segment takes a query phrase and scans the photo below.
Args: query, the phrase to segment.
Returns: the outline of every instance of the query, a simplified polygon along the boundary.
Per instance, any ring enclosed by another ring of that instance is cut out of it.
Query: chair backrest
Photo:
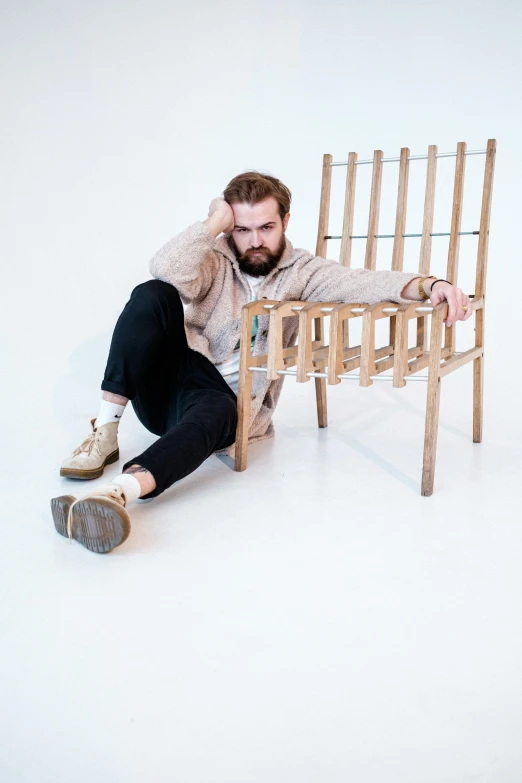
[[[326,257],[328,239],[341,239],[339,262],[345,266],[350,267],[353,239],[366,239],[364,268],[371,270],[376,269],[377,240],[381,238],[393,238],[392,270],[402,271],[405,239],[411,237],[420,237],[419,274],[427,276],[430,272],[432,236],[449,236],[449,244],[446,279],[457,285],[460,238],[463,234],[478,234],[478,244],[475,283],[475,297],[483,296],[485,291],[491,203],[496,144],[496,140],[489,139],[485,150],[467,151],[465,142],[457,143],[457,152],[439,153],[436,145],[429,145],[427,154],[411,156],[409,148],[402,148],[398,158],[384,158],[382,150],[376,150],[371,160],[358,160],[357,153],[349,152],[348,161],[334,162],[331,154],[323,155],[323,163],[320,208],[316,255]],[[485,167],[483,185],[479,230],[461,232],[461,226],[466,156],[485,154]],[[437,159],[443,157],[456,157],[451,221],[448,232],[433,233],[436,181]],[[410,161],[427,160],[427,167],[422,234],[405,234]],[[378,235],[383,164],[399,162],[397,201],[394,235]],[[353,236],[353,230],[357,167],[364,164],[373,165],[367,235]],[[332,181],[332,170],[333,166],[347,166],[342,236],[331,236],[328,232]]]

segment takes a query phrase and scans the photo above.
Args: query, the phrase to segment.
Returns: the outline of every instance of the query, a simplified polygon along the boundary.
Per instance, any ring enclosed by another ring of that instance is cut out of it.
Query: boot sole
[[[113,463],[119,461],[119,448],[108,456],[100,467],[89,470],[76,469],[72,468],[60,468],[60,476],[63,477],[73,478],[83,480],[90,480],[102,476],[105,466]]]
[[[69,495],[53,498],[51,501],[51,510],[55,527],[58,533],[67,538],[67,523],[69,508],[76,498]]]
[[[125,509],[116,502],[101,497],[91,499],[87,498],[76,503],[73,510],[72,527],[72,537],[89,550],[101,554],[107,553],[124,542],[130,534],[130,519]],[[76,498],[72,496],[67,495],[51,499],[51,509],[56,531],[63,536],[67,536],[67,521],[70,507]]]

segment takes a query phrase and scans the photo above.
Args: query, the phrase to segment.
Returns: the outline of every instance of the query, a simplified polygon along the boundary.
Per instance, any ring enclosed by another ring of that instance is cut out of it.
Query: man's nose
[[[255,249],[262,246],[262,239],[261,234],[254,230],[253,235],[252,241],[252,245]]]

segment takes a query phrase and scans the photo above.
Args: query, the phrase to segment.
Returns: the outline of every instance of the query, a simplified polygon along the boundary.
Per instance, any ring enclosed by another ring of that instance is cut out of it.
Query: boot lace
[[[92,432],[83,442],[79,447],[74,450],[72,456],[78,456],[83,452],[90,455],[93,448],[97,451],[99,456],[102,457],[98,441],[97,432]]]

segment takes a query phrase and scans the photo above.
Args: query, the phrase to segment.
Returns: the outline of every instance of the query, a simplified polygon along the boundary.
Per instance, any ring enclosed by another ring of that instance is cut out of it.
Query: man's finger
[[[446,299],[448,303],[448,314],[446,320],[446,325],[449,326],[453,325],[457,312],[457,302],[455,294],[452,288],[445,292],[446,294]]]
[[[471,301],[469,297],[468,296],[464,296],[464,300],[463,305],[467,307],[464,318],[461,320],[466,320],[470,318],[473,314],[473,311],[471,307]]]

